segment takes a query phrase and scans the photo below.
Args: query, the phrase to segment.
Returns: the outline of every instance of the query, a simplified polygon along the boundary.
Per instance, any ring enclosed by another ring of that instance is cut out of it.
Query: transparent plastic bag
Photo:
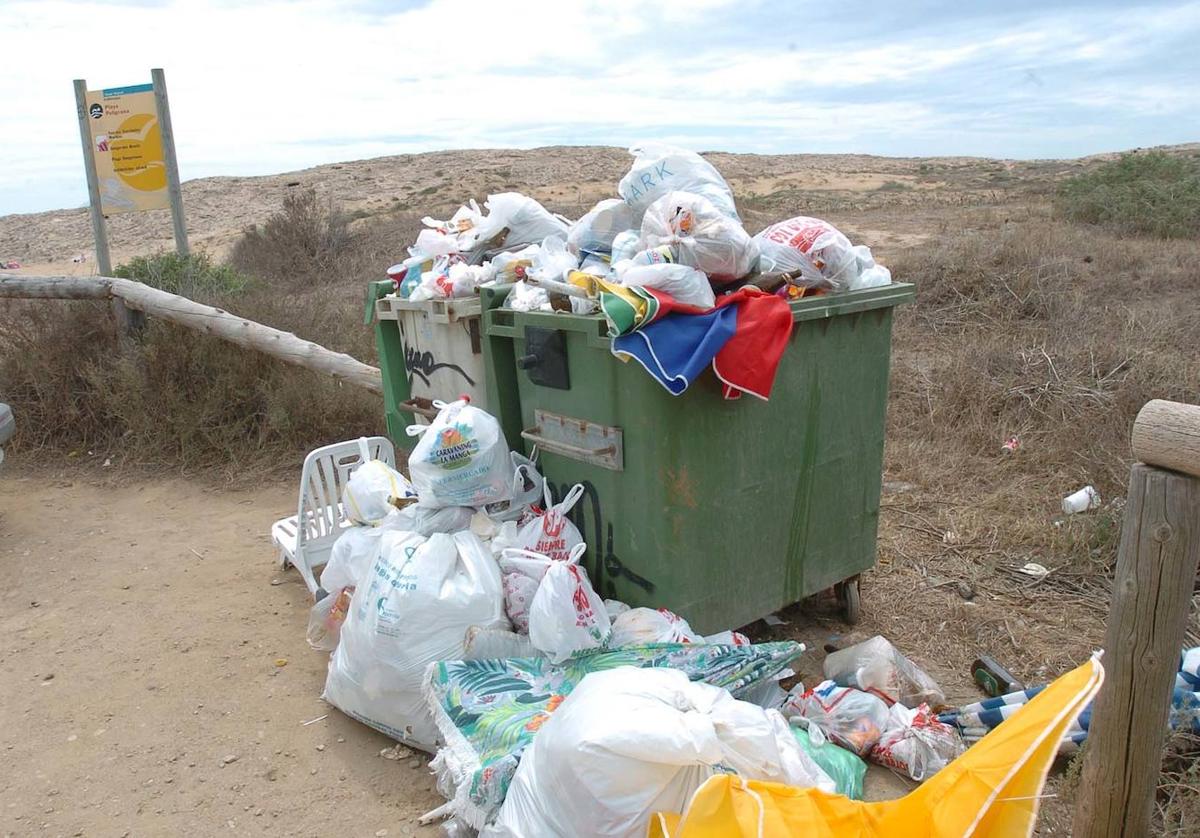
[[[818,726],[804,723],[802,717],[793,728],[793,732],[799,744],[835,783],[835,792],[854,800],[861,800],[863,796],[863,785],[867,769],[866,762],[852,752],[829,741]]]
[[[889,717],[887,705],[877,696],[852,688],[839,686],[830,679],[798,695],[793,694],[785,701],[781,711],[787,717],[798,716],[819,727],[834,743],[851,751],[860,756],[866,756],[880,739]]]
[[[670,247],[679,263],[701,270],[715,284],[727,284],[749,274],[758,260],[758,246],[742,227],[740,221],[722,213],[713,203],[703,196],[687,192],[676,191],[665,194],[647,208],[641,227],[641,243],[644,248]]]
[[[614,265],[623,260],[632,258],[640,249],[640,229],[628,229],[616,235],[612,243],[611,262]]]
[[[527,276],[536,280],[547,280],[557,282],[563,282],[568,272],[578,267],[578,257],[567,250],[566,243],[562,237],[555,236],[544,239],[537,254],[533,258],[531,267],[527,270]]]
[[[514,469],[512,496],[509,500],[490,504],[485,509],[486,514],[495,522],[502,523],[511,521],[518,522],[529,516],[533,507],[543,500],[545,488],[545,482],[534,461],[517,452],[511,452]]]
[[[936,708],[945,704],[945,697],[937,683],[902,654],[887,640],[880,635],[830,654],[826,658],[824,664],[824,676],[843,686],[852,687],[879,695],[889,703],[898,702],[908,707],[915,707],[924,702]]]
[[[917,782],[926,780],[962,753],[964,749],[960,735],[954,728],[939,721],[925,703],[913,709],[895,703],[890,709],[887,724],[870,757],[875,762],[901,772]]]
[[[618,193],[632,208],[635,222],[639,221],[651,204],[670,191],[684,191],[703,196],[723,214],[735,220],[739,220],[731,188],[715,167],[695,152],[660,142],[641,142],[628,150],[635,158],[630,170],[619,182]]]
[[[814,287],[828,288],[834,291],[846,291],[889,284],[892,280],[888,269],[876,264],[869,248],[852,244],[847,237],[826,221],[808,217],[796,217],[770,226],[753,237],[759,249],[759,273],[768,277],[788,275],[798,284]]]
[[[666,609],[655,609],[640,607],[627,610],[615,618],[612,623],[612,635],[608,645],[614,648],[623,646],[659,643],[683,643],[702,642],[703,638],[693,631],[685,619]]]
[[[321,651],[331,652],[336,648],[340,635],[341,628],[348,614],[354,589],[348,586],[340,589],[335,593],[328,593],[311,607],[306,636],[307,641],[312,648]]]

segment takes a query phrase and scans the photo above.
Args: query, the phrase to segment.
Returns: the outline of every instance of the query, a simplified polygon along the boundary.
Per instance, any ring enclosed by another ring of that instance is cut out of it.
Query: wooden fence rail
[[[383,393],[380,369],[363,363],[346,354],[333,351],[292,334],[238,316],[229,312],[210,306],[127,279],[106,277],[21,276],[0,274],[0,298],[49,299],[110,299],[119,301],[126,307],[264,353],[288,363],[330,375],[376,393]]]

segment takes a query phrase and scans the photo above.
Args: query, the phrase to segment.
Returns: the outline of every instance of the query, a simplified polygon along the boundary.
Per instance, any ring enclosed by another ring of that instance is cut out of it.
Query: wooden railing
[[[333,376],[376,393],[382,393],[382,377],[379,369],[286,332],[238,316],[229,312],[210,306],[127,279],[107,277],[29,276],[0,274],[0,298],[95,300],[112,300],[119,328],[126,329],[130,325],[129,310],[140,312],[264,353],[288,363]]]

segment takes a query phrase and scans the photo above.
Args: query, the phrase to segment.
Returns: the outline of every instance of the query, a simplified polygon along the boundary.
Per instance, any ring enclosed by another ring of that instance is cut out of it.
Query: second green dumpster
[[[894,285],[791,302],[795,327],[768,403],[749,397],[727,402],[714,375],[701,376],[682,396],[672,396],[636,363],[624,363],[612,355],[604,318],[501,309],[507,288],[483,289],[485,360],[490,411],[498,416],[513,450],[538,450],[540,468],[559,496],[577,482],[587,491],[571,515],[588,543],[587,570],[600,595],[638,605],[670,608],[705,633],[741,626],[814,593],[836,586],[848,619],[858,619],[858,575],[875,563],[893,308],[914,298],[912,284]]]

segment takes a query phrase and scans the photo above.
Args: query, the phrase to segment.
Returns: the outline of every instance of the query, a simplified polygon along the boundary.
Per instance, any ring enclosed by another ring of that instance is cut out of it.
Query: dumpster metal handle
[[[439,412],[431,400],[421,397],[414,397],[402,402],[400,402],[398,406],[402,412],[408,412],[421,417],[432,420],[436,418]]]
[[[607,427],[593,423],[553,414],[538,409],[534,414],[538,424],[521,432],[522,438],[535,444],[541,451],[557,454],[614,471],[623,471],[623,437],[620,429]],[[585,444],[593,441],[597,443],[593,445]]]

